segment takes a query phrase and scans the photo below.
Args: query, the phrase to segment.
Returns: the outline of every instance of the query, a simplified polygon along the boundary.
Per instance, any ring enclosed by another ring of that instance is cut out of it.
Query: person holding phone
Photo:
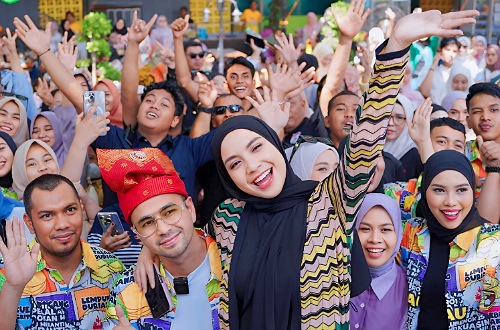
[[[120,207],[126,220],[151,255],[160,260],[156,265],[156,273],[149,278],[151,284],[136,284],[133,269],[122,274],[115,282],[110,294],[104,328],[121,325],[120,329],[148,329],[154,326],[164,329],[219,329],[218,311],[219,307],[219,287],[222,271],[220,257],[215,240],[193,226],[196,219],[196,213],[193,202],[169,158],[158,148],[110,150],[98,149],[97,154],[103,178],[118,195]],[[121,322],[125,315],[127,320]]]

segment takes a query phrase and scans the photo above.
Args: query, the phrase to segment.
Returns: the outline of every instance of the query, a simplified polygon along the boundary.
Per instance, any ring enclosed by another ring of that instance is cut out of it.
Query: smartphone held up
[[[97,106],[95,111],[93,114],[94,117],[104,114],[106,112],[105,91],[84,91],[83,94],[84,116],[87,116],[91,110],[95,105]],[[105,136],[107,132],[103,132],[105,133],[100,134],[101,136]]]

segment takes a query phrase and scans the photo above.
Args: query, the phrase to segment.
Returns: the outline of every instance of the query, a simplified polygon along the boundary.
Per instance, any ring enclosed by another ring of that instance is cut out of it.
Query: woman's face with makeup
[[[47,174],[58,174],[59,170],[57,164],[57,160],[53,158],[49,152],[43,147],[37,143],[33,143],[27,152],[25,165],[27,178],[30,182],[42,175]]]
[[[8,134],[12,137],[16,136],[19,130],[21,124],[20,119],[21,116],[19,106],[15,102],[11,101],[4,104],[0,109],[0,131],[3,131]]]
[[[467,179],[464,175],[459,172],[452,170],[445,170],[434,177],[426,192],[427,203],[430,210],[441,226],[448,229],[455,229],[461,224],[470,211],[474,202],[474,192]]]
[[[4,139],[0,138],[0,177],[3,177],[9,173],[12,169],[13,162],[14,158],[14,155],[12,151],[7,144]]]
[[[268,199],[276,197],[282,191],[286,176],[286,164],[282,154],[273,144],[260,135],[252,131],[245,129],[237,129],[226,135],[221,145],[221,157],[227,172],[237,187],[245,193],[253,196]]]
[[[378,267],[384,264],[391,258],[397,243],[397,237],[392,219],[386,210],[380,206],[375,206],[369,210],[363,218],[358,229],[358,234],[368,266],[373,267]]]

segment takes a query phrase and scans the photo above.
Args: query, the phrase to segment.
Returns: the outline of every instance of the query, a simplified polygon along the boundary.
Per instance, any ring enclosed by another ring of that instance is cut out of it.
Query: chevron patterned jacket
[[[403,78],[405,66],[408,60],[408,49],[386,54],[380,54],[387,41],[377,49],[377,58],[367,94],[365,94],[363,107],[358,107],[356,123],[347,142],[343,159],[336,171],[319,184],[309,199],[306,236],[300,272],[301,278],[301,302],[302,308],[301,329],[349,329],[350,267],[351,234],[356,214],[367,190],[371,176],[374,170],[376,157],[383,148],[388,122]],[[223,272],[220,287],[221,291],[219,315],[221,329],[229,329],[229,312],[228,277],[233,247],[237,233],[238,225],[245,203],[235,199],[229,199],[218,206],[209,227],[209,233],[216,239],[221,255]]]

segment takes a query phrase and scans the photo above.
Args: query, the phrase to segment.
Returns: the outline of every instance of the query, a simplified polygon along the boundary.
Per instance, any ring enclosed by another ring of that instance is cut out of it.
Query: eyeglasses
[[[395,126],[399,126],[405,123],[406,121],[406,117],[402,115],[391,115],[390,118],[391,119],[393,120]]]
[[[226,109],[227,109],[231,112],[229,113],[235,113],[239,112],[243,110],[243,108],[241,105],[231,104],[233,105],[221,106],[213,107],[213,113],[216,115],[222,115],[226,113]]]
[[[188,54],[191,59],[195,59],[196,57],[200,58],[200,59],[205,57],[206,53],[203,51],[199,53],[190,53]]]
[[[291,154],[289,159],[289,163],[291,161],[296,151],[297,151],[301,144],[306,143],[322,143],[331,147],[335,148],[331,139],[320,137],[314,137],[310,136],[300,135],[297,141],[294,146]]]
[[[157,231],[158,221],[159,220],[169,225],[174,225],[179,222],[182,216],[182,210],[186,208],[186,201],[182,205],[172,204],[171,203],[163,206],[159,211],[160,216],[155,218],[153,215],[148,215],[141,218],[138,222],[133,228],[133,231],[140,236],[146,238],[151,236]]]

